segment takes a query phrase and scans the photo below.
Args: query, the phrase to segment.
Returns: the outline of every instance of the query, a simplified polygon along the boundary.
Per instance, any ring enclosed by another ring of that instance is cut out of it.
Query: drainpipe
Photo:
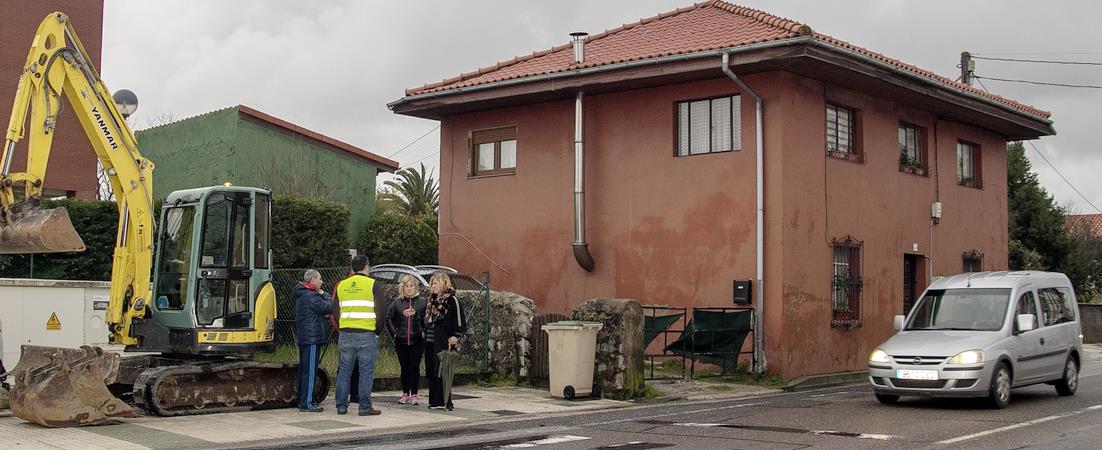
[[[583,113],[584,103],[584,92],[579,91],[575,98],[575,118],[574,141],[575,154],[574,163],[574,233],[573,252],[580,267],[591,273],[594,269],[595,263],[588,249],[588,245],[585,239],[584,173],[584,141],[583,137],[584,119]],[[569,34],[572,37],[574,64],[580,64],[584,62],[584,46],[587,35],[585,32],[577,32]]]
[[[755,186],[756,200],[756,286],[757,297],[754,302],[755,309],[754,314],[755,319],[754,330],[755,341],[754,348],[756,365],[754,369],[757,374],[764,375],[766,368],[765,354],[763,346],[764,288],[763,280],[764,266],[764,195],[763,172],[763,100],[759,95],[737,77],[730,69],[730,54],[725,51],[722,55],[722,71],[739,86],[740,90],[750,95],[755,100],[755,120],[756,188]]]
[[[584,126],[583,109],[584,92],[577,92],[575,99],[575,111],[574,148],[575,152],[574,163],[574,232],[573,253],[580,267],[589,272],[594,271],[595,264],[594,260],[588,249],[588,245],[585,238],[584,175],[584,149],[583,130]]]

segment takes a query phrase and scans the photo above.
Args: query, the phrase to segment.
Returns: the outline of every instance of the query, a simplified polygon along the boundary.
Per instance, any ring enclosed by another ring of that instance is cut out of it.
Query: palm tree
[[[439,208],[439,182],[433,178],[431,173],[427,173],[423,162],[418,170],[411,168],[402,169],[396,173],[399,179],[387,181],[383,184],[391,189],[381,193],[380,197],[393,202],[401,213],[411,217],[435,216]]]

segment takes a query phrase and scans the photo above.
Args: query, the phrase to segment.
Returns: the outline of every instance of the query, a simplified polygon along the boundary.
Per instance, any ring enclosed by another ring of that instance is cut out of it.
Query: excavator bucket
[[[22,345],[20,361],[12,371],[13,378],[10,410],[19,418],[48,427],[65,427],[110,424],[115,417],[132,417],[137,415],[130,406],[112,395],[107,386],[114,381],[118,373],[120,359],[118,354],[104,352],[101,348],[84,346],[78,349]]]
[[[14,214],[10,223],[0,227],[0,254],[54,253],[65,252],[76,252],[85,250],[85,245],[73,226],[65,208],[59,207],[51,209],[35,209]]]

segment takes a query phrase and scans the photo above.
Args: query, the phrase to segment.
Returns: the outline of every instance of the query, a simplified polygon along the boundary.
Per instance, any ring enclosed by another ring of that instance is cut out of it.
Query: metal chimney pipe
[[[594,260],[588,249],[588,245],[585,239],[584,175],[584,146],[583,131],[584,125],[583,106],[584,92],[577,92],[575,100],[575,127],[574,132],[575,136],[574,143],[575,150],[574,169],[574,234],[573,251],[579,265],[588,272],[593,272],[595,265]],[[575,50],[579,48],[576,43]]]
[[[584,62],[584,46],[588,33],[584,32],[575,32],[570,34],[573,40],[573,48],[574,64],[580,64]]]

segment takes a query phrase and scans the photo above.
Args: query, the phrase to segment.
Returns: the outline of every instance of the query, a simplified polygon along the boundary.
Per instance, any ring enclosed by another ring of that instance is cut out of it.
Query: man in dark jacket
[[[299,410],[306,412],[320,412],[324,410],[314,402],[313,394],[318,364],[320,360],[320,347],[327,343],[326,328],[328,321],[325,316],[332,312],[333,298],[321,288],[323,283],[319,271],[311,269],[306,271],[301,282],[295,286],[293,291],[296,304],[296,326],[295,333],[299,351]]]

